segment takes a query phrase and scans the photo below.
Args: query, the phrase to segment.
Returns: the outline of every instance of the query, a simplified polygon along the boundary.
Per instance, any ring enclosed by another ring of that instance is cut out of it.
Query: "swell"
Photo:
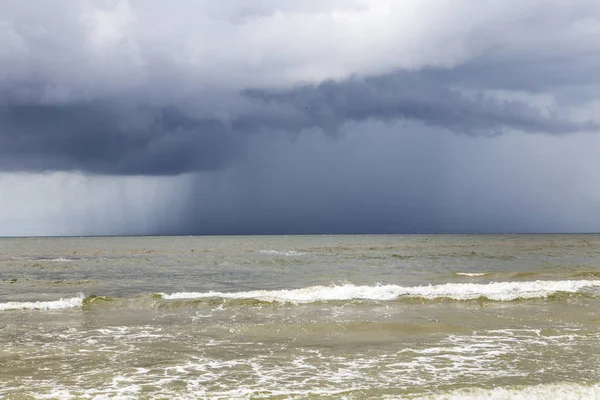
[[[578,278],[596,278],[600,277],[600,271],[578,271],[580,272],[575,272],[570,274],[569,276],[571,277]]]
[[[26,278],[12,278],[6,279],[0,282],[8,284],[30,284],[48,286],[74,286],[91,284],[95,284],[101,281],[94,279],[70,279],[46,280]]]

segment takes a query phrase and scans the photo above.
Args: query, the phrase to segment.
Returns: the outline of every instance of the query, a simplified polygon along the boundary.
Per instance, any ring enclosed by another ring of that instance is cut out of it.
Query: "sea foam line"
[[[488,275],[488,273],[482,273],[464,272],[456,272],[455,275],[459,276],[476,277],[480,277]]]
[[[553,384],[545,384],[530,386],[522,386],[502,388],[502,387],[492,389],[472,388],[461,389],[444,394],[435,395],[428,397],[418,398],[418,400],[474,400],[483,399],[506,400],[525,400],[548,399],[595,399],[600,398],[600,384],[596,384],[587,386],[575,383],[555,383]]]
[[[53,301],[20,302],[12,302],[0,303],[0,311],[19,310],[55,310],[82,307],[85,296],[81,295],[80,296],[71,298],[61,299]]]
[[[374,300],[379,301],[392,300],[404,297],[413,298],[436,299],[445,298],[457,300],[469,300],[481,298],[498,301],[509,301],[519,299],[525,299],[546,298],[558,292],[576,293],[585,288],[600,287],[600,280],[538,281],[525,282],[495,282],[487,284],[463,283],[451,283],[436,285],[407,287],[394,285],[360,286],[349,284],[337,286],[316,286],[298,289],[286,290],[262,290],[226,293],[222,292],[184,292],[169,294],[160,294],[165,299],[193,299],[212,298],[235,299],[254,299],[273,302],[307,303],[322,301],[349,300]]]
[[[305,254],[305,253],[300,252],[292,250],[288,251],[268,250],[259,250],[259,253],[278,256],[284,256],[288,257],[301,256]]]

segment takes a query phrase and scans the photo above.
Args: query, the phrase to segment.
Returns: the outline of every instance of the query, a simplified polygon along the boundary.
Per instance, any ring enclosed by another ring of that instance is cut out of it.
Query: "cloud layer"
[[[7,1],[0,6],[0,168],[6,171],[76,171],[115,175],[172,175],[225,168],[240,159],[253,135],[272,131],[295,134],[315,128],[333,134],[346,124],[372,120],[390,121],[415,120],[450,131],[474,135],[493,135],[511,131],[557,134],[598,131],[598,123],[590,110],[598,100],[593,89],[598,86],[600,12],[597,1],[554,2],[436,1],[266,1],[182,2],[178,9],[157,1],[85,1]],[[541,104],[523,97],[524,92],[551,99]]]
[[[600,166],[595,153],[600,135],[600,3],[596,0],[504,0],[340,0],[178,1],[177,7],[160,0],[9,0],[0,2],[0,221],[1,233],[239,233],[600,231],[597,219],[600,196],[594,173]]]

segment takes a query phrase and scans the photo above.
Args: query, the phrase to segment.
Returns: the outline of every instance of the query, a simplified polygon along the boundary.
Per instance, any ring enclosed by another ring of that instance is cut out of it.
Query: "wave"
[[[20,302],[10,302],[0,303],[0,311],[21,310],[57,310],[81,307],[84,303],[85,297],[81,294],[80,296],[71,298],[61,299],[53,301]]]
[[[495,272],[455,272],[454,275],[464,277],[491,277],[507,279],[513,279],[532,278],[540,273],[533,271],[523,271],[519,272],[507,271],[509,272],[501,271]]]
[[[573,277],[580,277],[578,278],[585,277],[600,277],[600,271],[581,271],[579,272],[571,273],[570,276]]]
[[[304,255],[305,253],[292,250],[288,251],[268,250],[259,250],[259,253],[270,255],[281,256],[291,257]]]
[[[531,278],[532,277],[538,275],[538,272],[530,271],[522,271],[520,272],[504,272],[500,273],[501,275],[509,277],[511,279]]]
[[[78,261],[85,261],[89,260],[88,258],[72,257],[60,257],[56,258],[42,257],[38,257],[36,258],[26,259],[22,259],[23,261],[38,262],[62,262],[64,263]]]
[[[563,294],[568,295],[575,294],[596,295],[596,292],[589,293],[589,289],[600,289],[600,280],[537,281],[525,282],[494,282],[486,284],[466,283],[450,283],[438,285],[418,286],[381,285],[361,286],[350,284],[326,286],[315,286],[297,289],[267,290],[260,290],[237,292],[179,292],[170,294],[157,293],[150,296],[166,300],[182,300],[192,304],[206,301],[221,305],[223,301],[235,306],[254,305],[264,303],[288,303],[297,304],[333,301],[351,301],[355,300],[380,301],[411,299],[442,300],[446,299],[463,301],[472,300],[509,301],[524,299],[564,298]],[[122,301],[133,302],[139,305],[139,301],[146,303],[147,296],[126,299],[95,295],[90,296],[78,295],[80,296],[51,301],[13,302],[0,303],[0,311],[19,310],[56,310],[90,306],[92,303],[100,305],[118,301],[122,305]],[[156,305],[155,301],[147,304]]]
[[[182,292],[170,294],[158,294],[163,298],[168,300],[191,299],[205,299],[216,298],[237,300],[242,299],[254,299],[271,302],[290,303],[307,303],[325,301],[364,300],[384,301],[404,298],[443,299],[463,300],[486,299],[496,301],[510,301],[520,299],[526,299],[547,298],[558,293],[576,293],[585,288],[600,287],[600,280],[562,281],[538,281],[525,282],[495,282],[487,284],[461,283],[451,283],[436,285],[407,287],[394,285],[360,286],[349,284],[337,286],[316,286],[298,289],[284,290],[262,290],[239,292]]]
[[[461,389],[444,394],[434,395],[430,397],[417,398],[420,400],[430,399],[431,400],[470,400],[483,399],[506,400],[521,399],[519,400],[532,399],[593,399],[600,398],[600,384],[588,385],[583,385],[575,383],[554,383],[529,386],[519,386],[503,388],[500,387],[492,389],[474,388],[467,388]]]

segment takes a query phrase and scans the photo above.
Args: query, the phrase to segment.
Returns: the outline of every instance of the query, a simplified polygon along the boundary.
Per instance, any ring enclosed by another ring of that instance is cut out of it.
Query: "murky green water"
[[[600,235],[445,235],[441,236],[321,236],[90,238],[34,238],[0,239],[0,398],[347,398],[600,398]]]

